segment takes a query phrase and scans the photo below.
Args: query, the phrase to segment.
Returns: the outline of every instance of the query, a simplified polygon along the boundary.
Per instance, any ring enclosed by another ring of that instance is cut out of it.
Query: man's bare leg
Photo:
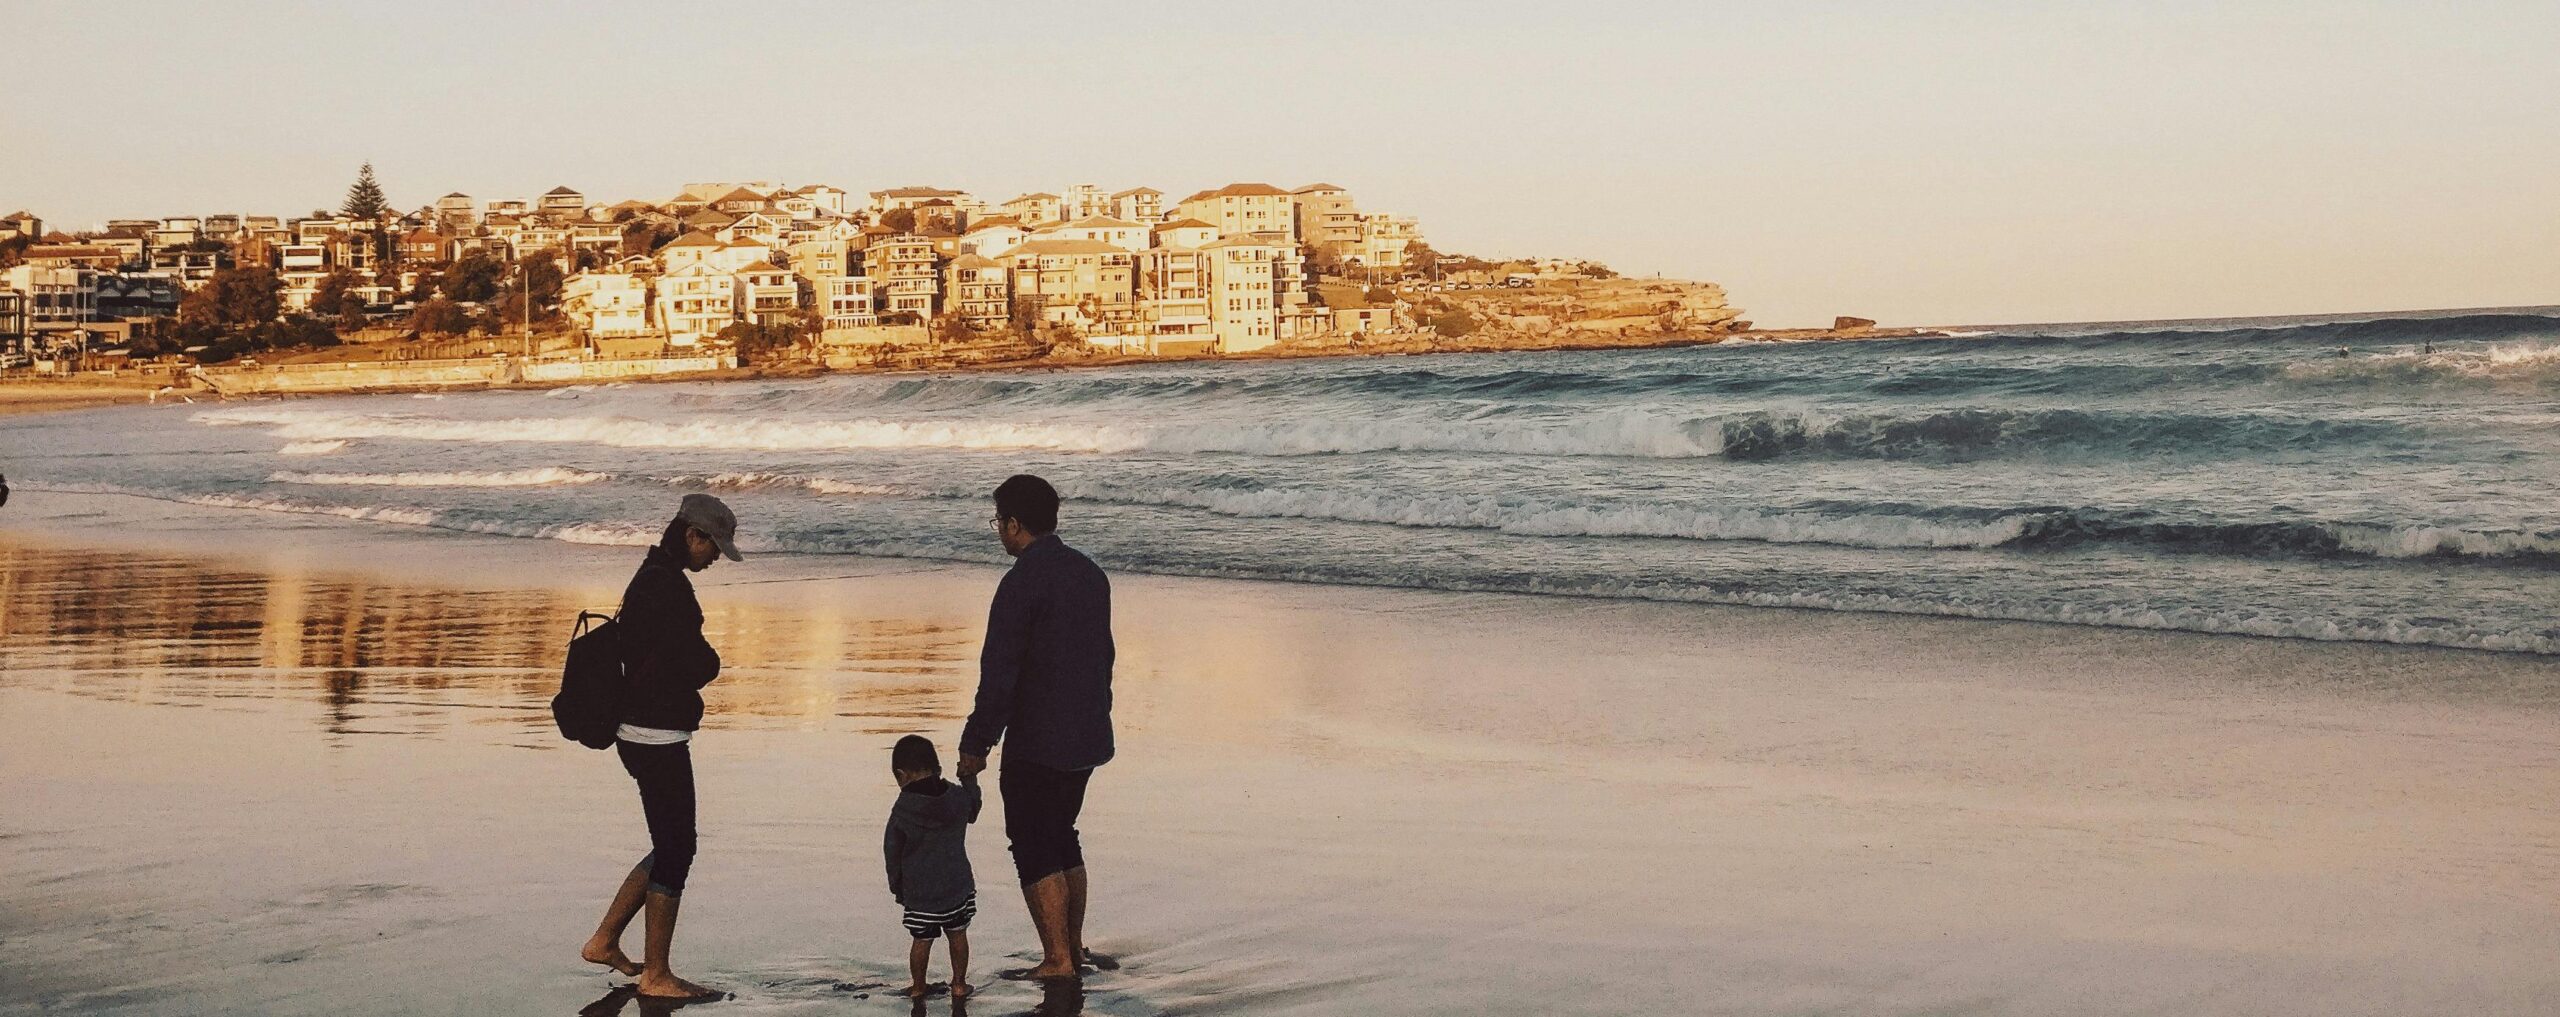
[[[1043,948],[1043,962],[1025,976],[1037,979],[1065,979],[1078,977],[1079,971],[1069,950],[1068,935],[1068,895],[1066,874],[1061,872],[1048,875],[1023,887],[1024,898]]]
[[[642,910],[649,870],[643,865],[634,867],[620,886],[597,929],[580,954],[583,961],[606,966],[628,977],[639,974],[642,967],[630,959],[619,944],[628,926]]]
[[[1082,965],[1088,962],[1083,935],[1087,896],[1087,871],[1080,865],[1065,871],[1067,902],[1067,917],[1066,936],[1068,948],[1067,955],[1073,964]]]
[[[949,933],[952,974],[950,985],[951,996],[955,1001],[966,998],[972,990],[966,979],[969,960],[969,946],[966,931],[955,931]]]
[[[638,993],[643,996],[685,998],[708,995],[710,990],[674,975],[670,965],[671,946],[678,915],[681,898],[652,890],[646,893],[644,963],[637,979]]]
[[[912,939],[909,960],[911,984],[905,992],[908,997],[922,999],[928,990],[927,977],[932,941],[927,939]]]

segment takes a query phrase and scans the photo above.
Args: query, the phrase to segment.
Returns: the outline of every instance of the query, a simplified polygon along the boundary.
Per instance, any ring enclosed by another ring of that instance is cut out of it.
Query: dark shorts
[[[617,741],[617,752],[624,766],[637,785],[652,848],[639,864],[649,870],[649,889],[671,896],[679,896],[684,888],[697,847],[695,787],[688,742],[654,746]]]
[[[1084,866],[1076,825],[1092,770],[1061,770],[1036,764],[1007,760],[998,778],[1008,838],[1020,882],[1027,886],[1051,875]]]
[[[911,909],[905,910],[902,922],[909,934],[916,940],[934,940],[946,932],[957,934],[965,932],[973,919],[976,908],[975,896],[973,892],[959,907],[933,912],[927,912]]]

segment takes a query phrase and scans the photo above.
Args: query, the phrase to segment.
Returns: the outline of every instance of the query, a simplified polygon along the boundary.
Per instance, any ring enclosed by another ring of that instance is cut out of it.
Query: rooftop
[[[1217,197],[1266,196],[1286,196],[1291,193],[1268,184],[1255,182],[1231,184],[1214,190],[1204,190],[1182,200],[1188,202]]]

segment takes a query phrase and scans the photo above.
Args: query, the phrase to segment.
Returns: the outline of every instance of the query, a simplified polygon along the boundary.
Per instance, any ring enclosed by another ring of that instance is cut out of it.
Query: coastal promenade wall
[[[737,366],[734,356],[671,357],[525,360],[510,358],[204,368],[193,375],[206,386],[225,396],[373,392],[407,392],[496,387],[521,384],[552,385],[639,379],[725,370]]]

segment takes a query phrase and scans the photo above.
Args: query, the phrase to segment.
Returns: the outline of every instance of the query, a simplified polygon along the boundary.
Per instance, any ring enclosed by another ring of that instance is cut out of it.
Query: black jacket
[[[721,659],[703,636],[704,615],[681,565],[665,549],[653,546],[624,593],[619,625],[628,685],[621,722],[644,727],[691,731],[698,728],[705,708],[699,690],[717,677]]]
[[[976,784],[954,785],[938,777],[927,777],[906,786],[895,803],[884,833],[884,851],[889,888],[896,900],[909,910],[938,913],[957,909],[974,891],[974,878],[965,847],[966,828],[978,817],[983,800]]]
[[[962,754],[981,756],[1009,736],[1006,761],[1020,760],[1062,770],[1086,770],[1110,761],[1115,751],[1110,717],[1112,671],[1116,653],[1110,626],[1110,591],[1107,576],[1095,563],[1051,534],[1041,536],[1026,548],[1000,583],[991,608],[975,702],[959,743]]]

